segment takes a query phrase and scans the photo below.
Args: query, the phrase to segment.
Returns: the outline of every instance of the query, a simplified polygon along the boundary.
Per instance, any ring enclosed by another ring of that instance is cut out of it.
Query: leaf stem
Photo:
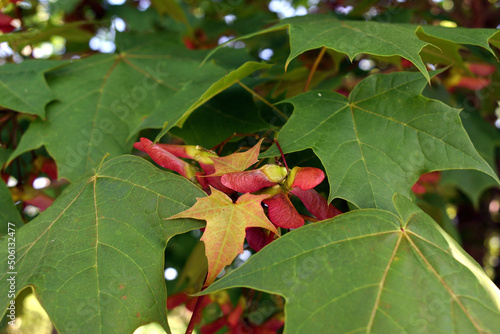
[[[271,108],[277,113],[285,120],[288,120],[288,118],[282,111],[277,108],[263,97],[250,88],[244,84],[239,80],[237,80],[237,83],[242,87],[249,92],[256,98]]]
[[[277,139],[275,138],[274,140],[280,152],[282,159],[287,171],[287,173],[289,172],[289,168],[287,164],[286,160],[280,145],[279,144]]]
[[[310,72],[306,83],[304,88],[304,92],[307,92],[309,88],[309,86],[311,82],[315,72],[316,71],[319,64],[323,57],[327,47],[323,46],[313,65]]]
[[[203,295],[198,297],[197,298],[194,310],[187,328],[185,334],[192,334],[195,326],[198,323],[201,316],[201,313],[203,305],[204,298],[207,296]]]

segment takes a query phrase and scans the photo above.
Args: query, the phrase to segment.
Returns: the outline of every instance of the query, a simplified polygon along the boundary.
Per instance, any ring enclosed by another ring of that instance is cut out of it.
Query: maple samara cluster
[[[268,164],[256,169],[246,170],[258,162],[258,157],[263,139],[250,149],[241,153],[234,153],[221,158],[214,152],[197,146],[189,145],[155,144],[148,139],[142,138],[134,144],[135,148],[146,153],[161,167],[177,172],[203,189],[210,196],[197,199],[194,206],[167,219],[188,218],[204,220],[208,222],[201,240],[204,241],[209,268],[205,286],[211,284],[222,269],[233,261],[237,254],[242,252],[245,238],[252,249],[258,251],[281,235],[277,228],[294,229],[304,225],[305,220],[316,221],[331,218],[342,213],[314,189],[325,177],[323,170],[312,167],[294,167],[290,170],[286,167],[275,164]],[[290,200],[291,195],[298,197],[313,217],[300,215]],[[196,162],[197,166],[180,158],[189,159]]]

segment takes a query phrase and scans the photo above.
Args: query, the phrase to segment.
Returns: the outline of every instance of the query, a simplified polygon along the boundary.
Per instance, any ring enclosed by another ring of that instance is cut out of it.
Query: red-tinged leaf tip
[[[173,154],[162,148],[157,144],[153,144],[149,139],[145,138],[141,138],[141,142],[144,149],[149,156],[159,165],[164,168],[172,170],[182,175],[186,178],[190,180],[194,178],[196,174],[195,168],[188,163],[174,156]]]
[[[270,243],[275,239],[275,233],[267,233],[267,231],[261,228],[256,227],[246,228],[246,239],[249,246],[256,252],[260,251],[263,248]]]
[[[221,178],[221,181],[223,185],[238,192],[243,193],[251,193],[262,189],[266,187],[270,187],[276,184],[276,182],[271,181],[267,176],[261,169],[248,171],[224,174]]]
[[[239,172],[243,171],[254,164],[258,162],[258,156],[260,152],[260,148],[261,144],[264,139],[261,139],[255,146],[245,152],[241,153],[234,153],[228,156],[224,157],[214,157],[210,159],[214,162],[215,171],[214,174],[217,175],[222,175],[228,173]]]
[[[296,228],[300,227],[304,225],[304,220],[299,214],[295,208],[286,194],[281,192],[276,195],[263,201],[268,207],[268,212],[269,218],[273,224],[279,227],[286,228]]]
[[[242,194],[235,203],[224,193],[210,186],[211,195],[203,198],[198,198],[194,206],[169,218],[169,219],[184,218],[190,218],[206,220],[207,224],[205,231],[201,239],[205,244],[205,251],[208,261],[208,273],[205,286],[210,285],[225,266],[230,264],[238,254],[243,253],[243,246],[245,235],[245,229],[251,227],[258,227],[267,229],[277,234],[276,228],[269,220],[266,216],[261,205],[262,200],[266,199],[270,195],[260,195]]]
[[[343,213],[330,203],[320,194],[313,189],[303,190],[298,187],[294,187],[290,192],[294,195],[298,197],[302,202],[308,211],[320,220],[322,220],[334,217]]]
[[[297,187],[301,188],[302,190],[306,190],[311,189],[315,187],[323,181],[325,176],[324,172],[320,169],[312,167],[294,167],[287,178],[287,184],[290,189]]]

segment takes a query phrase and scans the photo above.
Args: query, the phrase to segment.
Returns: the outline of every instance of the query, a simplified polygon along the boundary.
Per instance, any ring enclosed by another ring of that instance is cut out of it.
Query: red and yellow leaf
[[[255,146],[245,152],[239,153],[234,153],[230,155],[223,157],[211,157],[214,163],[215,171],[212,176],[218,175],[222,175],[228,173],[239,172],[243,171],[257,162],[258,162],[258,156],[260,152],[260,148],[261,144],[264,139],[261,139]]]
[[[198,198],[194,206],[189,209],[170,217],[169,219],[182,218],[190,218],[206,220],[207,224],[205,231],[201,239],[205,244],[205,251],[208,261],[208,273],[205,286],[210,285],[215,279],[221,270],[232,262],[237,255],[243,252],[243,246],[245,235],[245,229],[251,227],[259,227],[267,229],[277,234],[276,229],[266,216],[260,203],[270,195],[260,195],[244,194],[234,204],[231,198],[214,188],[211,188],[211,195],[203,198]]]

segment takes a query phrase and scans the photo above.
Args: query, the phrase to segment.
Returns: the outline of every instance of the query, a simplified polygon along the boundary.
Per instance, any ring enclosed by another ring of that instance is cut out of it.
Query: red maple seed
[[[204,174],[200,173],[200,174],[197,178],[199,182],[206,191],[209,185],[216,189],[228,194],[234,193],[234,190],[227,187],[221,182],[221,176],[209,176],[215,172],[215,168],[214,165],[206,164],[199,162],[201,168],[204,170]],[[203,186],[204,184],[208,184],[207,187]]]
[[[275,225],[279,227],[286,228],[296,228],[300,227],[304,225],[304,220],[299,214],[293,205],[285,192],[281,192],[271,198],[263,200],[263,203],[268,206],[268,212],[269,220]]]
[[[426,193],[427,191],[427,187],[425,186],[428,186],[432,184],[436,184],[440,179],[441,175],[439,171],[435,171],[433,172],[427,173],[420,176],[416,183],[412,186],[412,191],[417,195]]]
[[[404,68],[409,68],[414,66],[414,64],[410,61],[404,58],[402,58],[401,61],[401,66]]]
[[[201,164],[213,165],[213,160],[212,162],[211,157],[217,157],[216,154],[208,150],[206,150],[198,146],[190,145],[178,145],[157,143],[153,145],[163,150],[167,151],[177,157],[191,159],[195,160]],[[133,146],[137,149],[143,152],[147,152],[142,142],[142,139],[147,139],[142,137],[140,142],[136,142]]]
[[[426,188],[421,184],[417,182],[412,187],[412,191],[416,194],[424,194],[426,192]]]
[[[46,159],[45,159],[41,168],[41,171],[48,175],[51,180],[57,180],[58,176],[57,168],[56,164],[54,160]]]
[[[243,193],[250,193],[255,192],[264,188],[274,186],[286,177],[287,173],[285,168],[275,165],[266,165],[256,170],[228,173],[223,175],[221,180],[224,185],[236,191]]]
[[[255,192],[264,188],[273,186],[277,183],[271,181],[261,170],[252,170],[250,171],[224,174],[221,179],[222,184],[229,188],[241,193],[250,193]]]
[[[439,181],[441,177],[441,173],[439,171],[436,171],[432,172],[426,173],[420,176],[419,179],[420,182],[429,183],[435,183]]]
[[[5,14],[1,13],[0,14],[0,31],[3,33],[7,33],[11,32],[16,29],[12,24],[13,18]]]
[[[167,310],[171,310],[181,305],[186,303],[191,297],[185,292],[180,292],[175,294],[167,297]]]
[[[227,325],[227,320],[225,316],[224,316],[210,323],[204,325],[200,328],[201,334],[212,334],[216,333],[225,326]]]
[[[288,187],[291,189],[295,187],[298,187],[304,190],[312,189],[321,183],[324,179],[325,175],[323,171],[317,168],[311,167],[294,167],[291,171],[287,179],[287,184],[292,184]]]
[[[54,198],[53,198],[48,195],[44,193],[40,193],[38,194],[32,198],[24,200],[24,206],[32,205],[40,209],[40,213],[46,210],[47,208],[51,206],[54,201]]]
[[[490,64],[484,63],[469,63],[468,66],[471,72],[477,75],[483,76],[487,76],[492,74],[496,71],[496,67]]]
[[[303,190],[298,187],[296,187],[291,190],[291,193],[298,197],[302,202],[305,206],[308,211],[320,220],[322,220],[334,217],[343,213],[330,203],[321,195],[313,189]]]
[[[275,240],[275,234],[271,232],[267,233],[267,230],[257,227],[246,228],[246,240],[249,246],[256,252],[260,251],[263,248],[270,243]]]
[[[455,86],[464,88],[472,90],[479,90],[484,88],[491,84],[491,79],[487,78],[465,77],[461,77],[459,81]]]
[[[187,179],[191,180],[195,177],[196,171],[193,166],[186,162],[178,158],[164,148],[157,144],[153,144],[149,139],[145,138],[141,138],[142,147],[137,143],[133,146],[138,149],[142,149],[159,165],[164,168],[172,170],[182,175]]]

